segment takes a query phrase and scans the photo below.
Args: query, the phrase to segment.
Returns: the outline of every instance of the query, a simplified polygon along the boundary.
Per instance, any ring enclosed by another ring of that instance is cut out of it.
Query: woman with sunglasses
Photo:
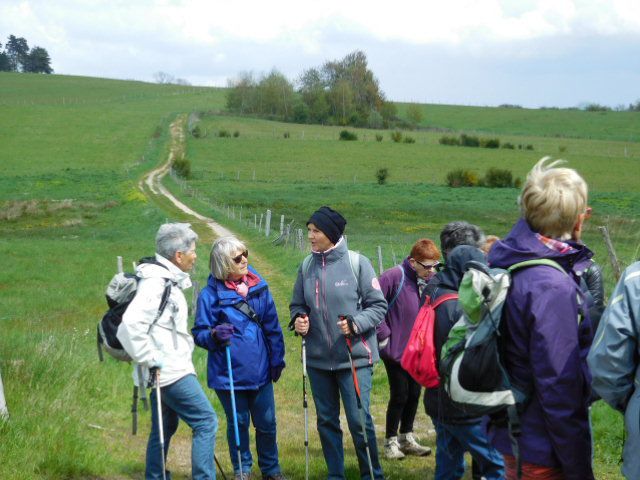
[[[216,391],[227,416],[227,433],[230,457],[234,467],[235,478],[250,479],[253,460],[249,445],[249,427],[252,420],[255,428],[258,463],[264,480],[280,480],[285,478],[280,469],[276,436],[276,424],[273,382],[277,382],[285,365],[284,358],[284,340],[273,298],[264,279],[248,263],[248,250],[241,241],[233,237],[221,237],[213,243],[210,258],[210,273],[206,287],[199,294],[195,323],[192,331],[196,344],[208,350],[208,386]],[[236,411],[240,441],[242,472],[238,463],[230,389],[230,373],[227,368],[226,347],[230,348]]]
[[[376,328],[381,357],[385,366],[389,382],[390,396],[386,414],[386,430],[384,450],[387,459],[401,459],[408,455],[425,456],[431,454],[431,449],[418,444],[413,434],[413,425],[420,398],[421,387],[401,366],[400,362],[420,307],[421,287],[433,277],[440,266],[440,251],[432,240],[424,238],[417,241],[413,246],[408,257],[400,264],[383,272],[379,279],[381,288],[389,306],[384,321]]]

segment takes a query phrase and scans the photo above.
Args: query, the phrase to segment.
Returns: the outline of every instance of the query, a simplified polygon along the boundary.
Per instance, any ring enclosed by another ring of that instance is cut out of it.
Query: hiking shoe
[[[394,437],[396,436],[385,439],[384,450],[385,457],[388,459],[403,459],[406,455],[401,451],[399,441],[398,443],[398,437]]]
[[[400,434],[398,438],[399,448],[404,455],[426,456],[431,453],[431,448],[420,445],[416,440],[412,432],[404,434]]]
[[[262,475],[262,480],[287,480],[287,478],[281,473],[276,473],[278,474],[266,475]]]
[[[243,472],[242,477],[241,477],[240,473],[235,474],[234,476],[234,480],[251,480],[251,476],[252,476],[250,471],[246,471],[248,472]]]

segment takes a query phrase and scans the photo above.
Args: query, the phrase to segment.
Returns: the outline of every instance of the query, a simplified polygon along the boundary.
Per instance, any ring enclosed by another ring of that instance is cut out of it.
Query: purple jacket
[[[393,361],[400,364],[402,355],[410,336],[420,305],[420,300],[416,273],[411,266],[407,257],[401,264],[383,272],[379,278],[380,285],[386,300],[390,303],[398,291],[402,277],[401,267],[404,272],[404,283],[395,302],[387,312],[384,319],[377,328],[377,337],[379,343],[388,338],[389,342],[385,348],[380,351],[380,355],[383,359]]]
[[[532,388],[531,400],[521,416],[522,434],[518,441],[523,462],[562,469],[565,479],[588,480],[594,478],[591,465],[591,437],[588,415],[591,377],[585,360],[593,338],[587,309],[583,307],[584,296],[579,287],[579,277],[588,266],[592,252],[584,246],[571,241],[554,247],[546,245],[522,218],[515,225],[504,240],[495,243],[489,254],[489,264],[493,267],[506,268],[520,261],[545,258],[554,260],[564,268],[568,276],[550,266],[534,266],[515,271],[512,277],[512,285],[506,300],[502,325],[506,368],[514,384]],[[495,447],[504,454],[512,454],[507,429],[491,427],[490,436]],[[581,312],[585,317],[580,324],[578,319]]]

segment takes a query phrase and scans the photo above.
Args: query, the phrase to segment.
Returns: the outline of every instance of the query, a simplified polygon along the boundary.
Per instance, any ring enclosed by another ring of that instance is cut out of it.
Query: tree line
[[[312,123],[338,125],[367,126],[373,128],[388,128],[392,122],[396,120],[396,106],[391,102],[387,101],[373,72],[368,68],[366,55],[361,51],[354,51],[340,60],[328,61],[321,66],[308,69],[303,72],[295,83],[286,78],[282,73],[275,69],[257,79],[249,72],[242,73],[238,78],[229,82],[226,98],[226,105],[228,110],[235,113],[264,116],[268,118],[299,123]]]
[[[18,37],[10,34],[3,50],[0,42],[0,71],[40,73],[51,74],[53,70],[50,64],[51,60],[46,49],[36,46],[29,48],[27,40],[22,37]]]

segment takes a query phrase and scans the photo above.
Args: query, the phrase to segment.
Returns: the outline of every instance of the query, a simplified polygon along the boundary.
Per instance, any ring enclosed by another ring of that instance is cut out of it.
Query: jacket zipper
[[[330,322],[328,316],[328,310],[326,300],[326,267],[325,256],[326,255],[322,254],[322,268],[321,272],[322,280],[322,302],[321,306],[322,316],[325,322],[326,335],[326,339],[328,347],[330,352],[332,347],[331,338],[331,327]],[[333,370],[333,366],[331,366],[331,370]]]

